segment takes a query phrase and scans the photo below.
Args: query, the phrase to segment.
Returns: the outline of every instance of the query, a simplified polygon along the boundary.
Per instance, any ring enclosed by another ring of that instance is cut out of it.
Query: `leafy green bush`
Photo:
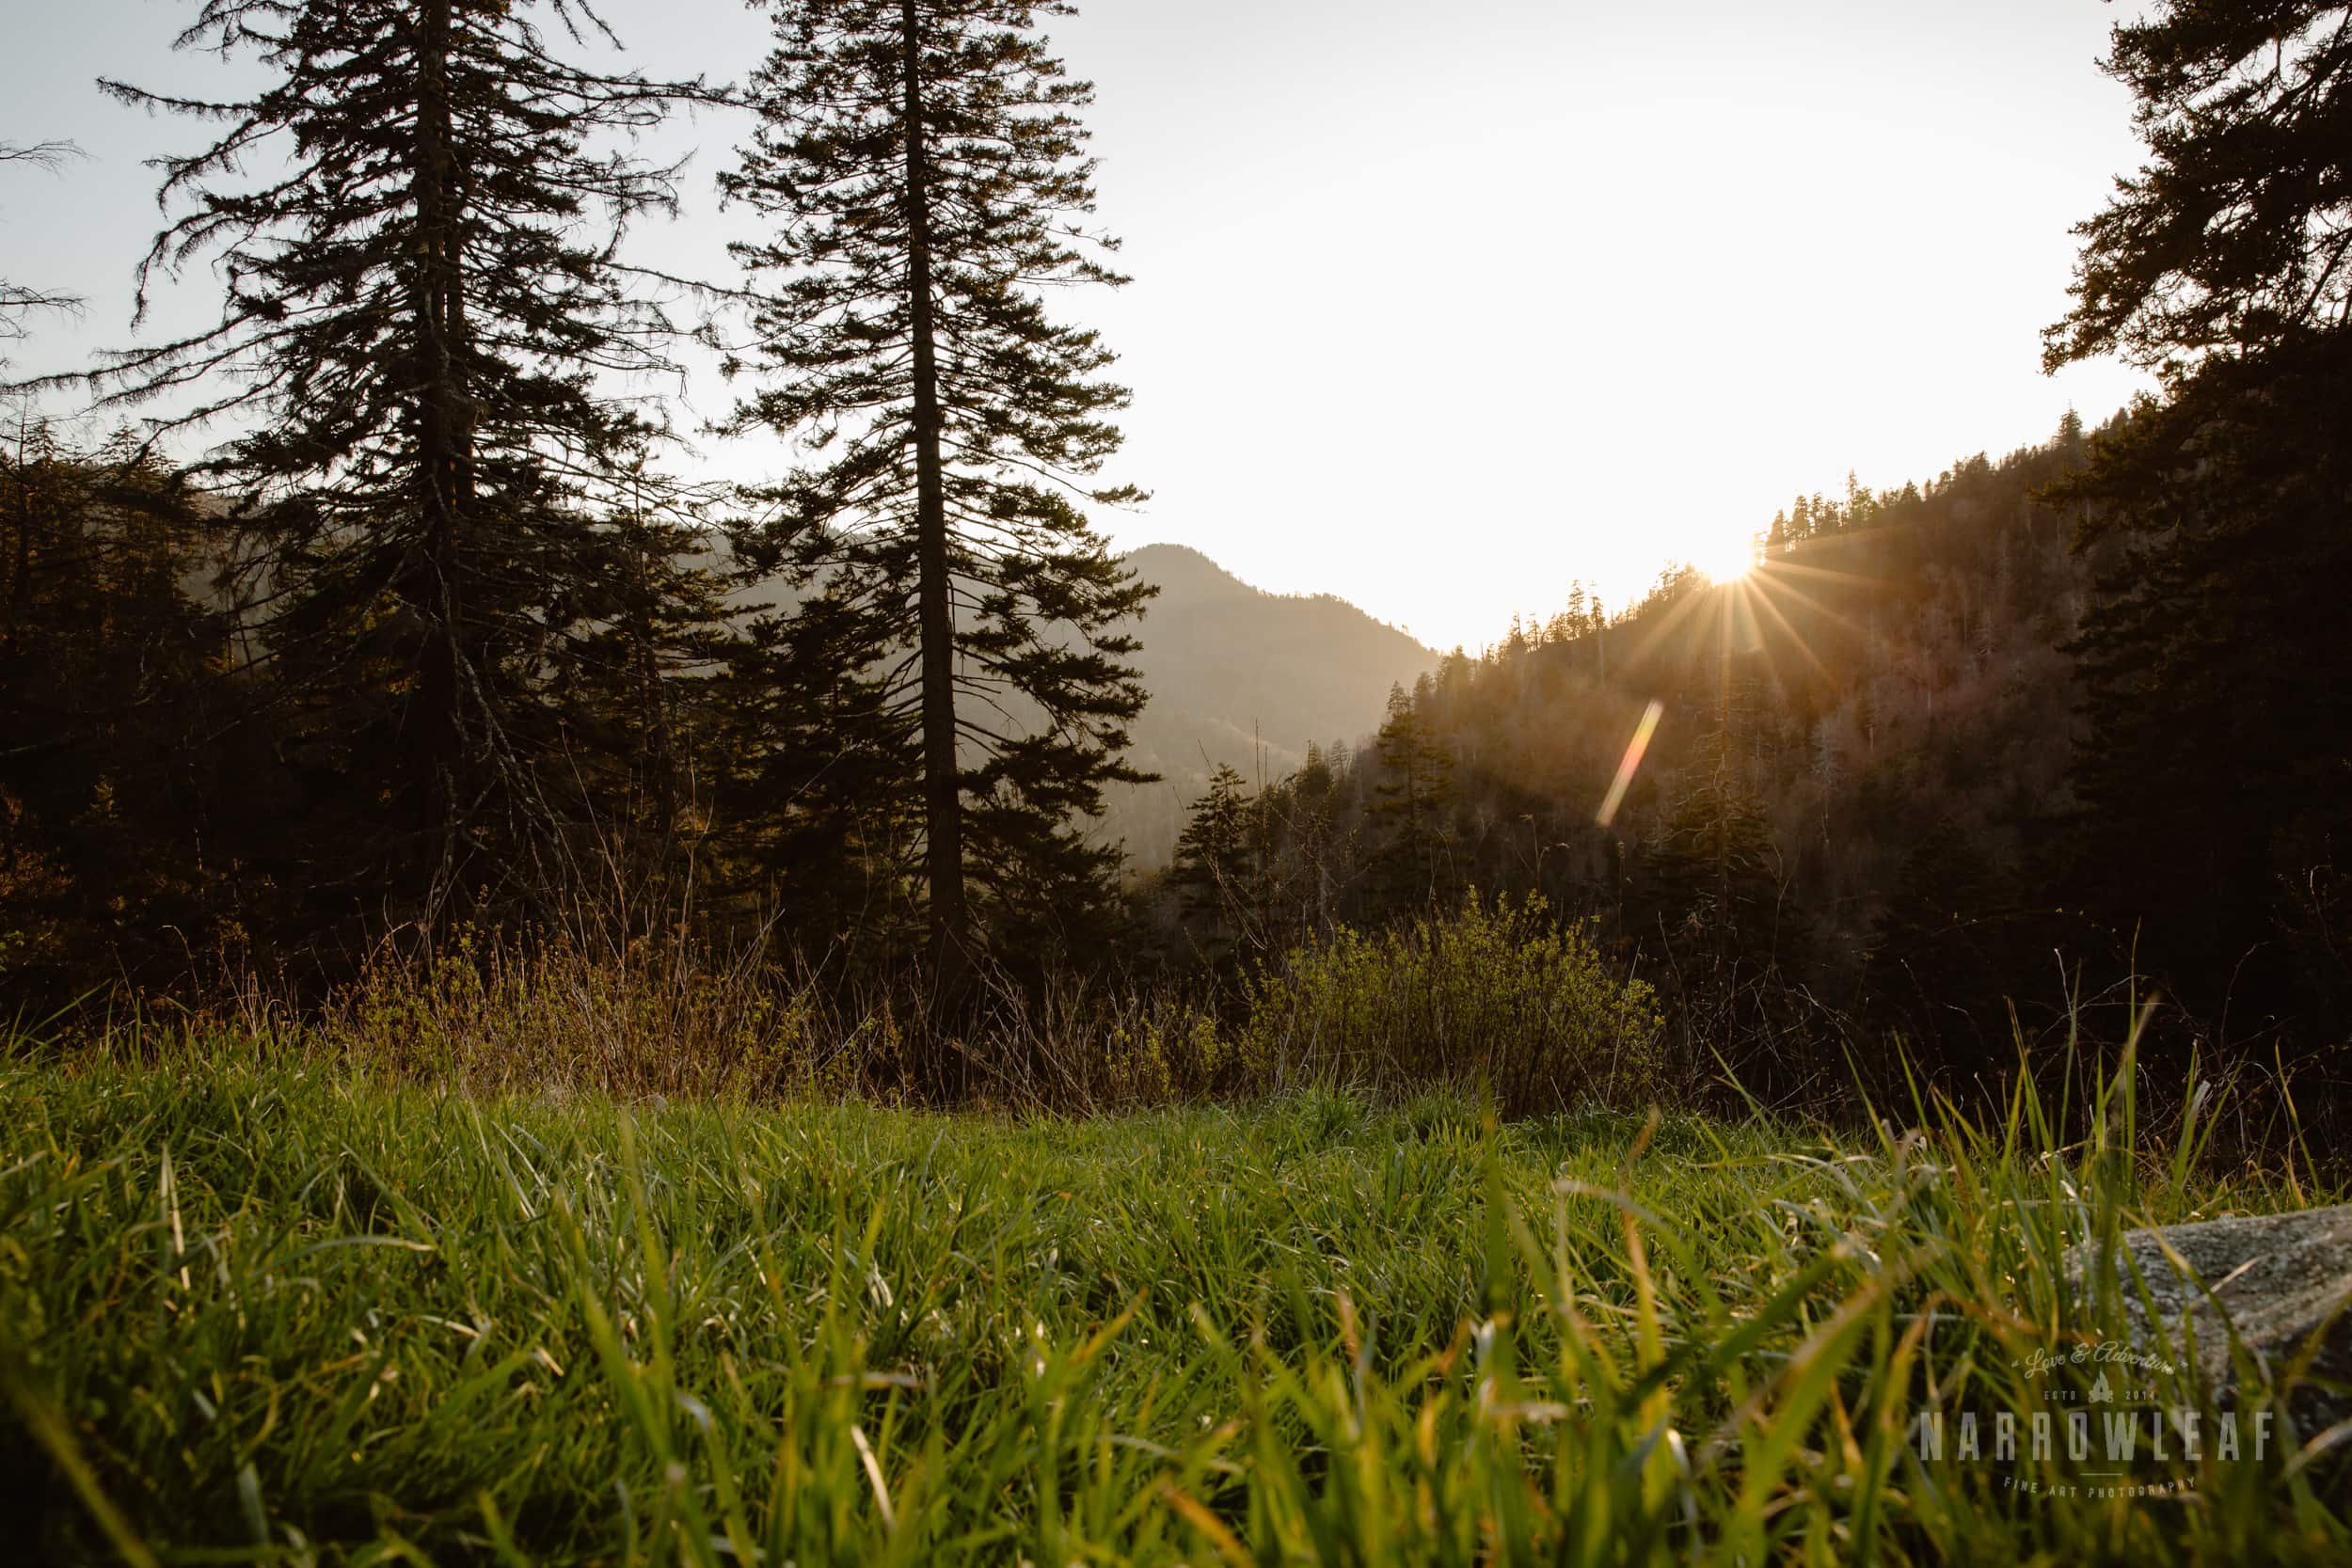
[[[1436,1085],[1483,1083],[1509,1115],[1549,1111],[1582,1102],[1621,1103],[1657,1096],[1662,1020],[1648,984],[1612,974],[1585,925],[1561,926],[1540,896],[1487,902],[1473,895],[1456,909],[1369,936],[1347,927],[1297,948],[1252,982],[1240,1054],[1267,1073],[1276,1086],[1326,1081],[1394,1095]]]

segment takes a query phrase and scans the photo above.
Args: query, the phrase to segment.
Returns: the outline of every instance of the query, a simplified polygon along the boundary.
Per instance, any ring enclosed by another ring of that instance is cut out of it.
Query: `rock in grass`
[[[2159,1349],[2150,1312],[2163,1328],[2163,1347],[2175,1354],[2185,1351],[2193,1329],[2198,1367],[2208,1386],[2226,1397],[2237,1383],[2224,1312],[2245,1348],[2279,1377],[2317,1336],[2317,1349],[2306,1378],[2291,1397],[2290,1412],[2306,1437],[2352,1415],[2352,1204],[2267,1216],[2245,1216],[2124,1232],[2114,1261],[2122,1305],[2137,1349]],[[2078,1254],[2074,1263],[2078,1280],[2084,1259]]]

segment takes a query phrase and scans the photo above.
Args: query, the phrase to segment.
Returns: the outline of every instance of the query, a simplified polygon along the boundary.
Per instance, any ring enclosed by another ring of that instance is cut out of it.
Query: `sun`
[[[1692,563],[1712,582],[1719,585],[1730,583],[1745,576],[1756,562],[1754,543],[1745,537],[1734,537],[1703,546],[1696,554]]]

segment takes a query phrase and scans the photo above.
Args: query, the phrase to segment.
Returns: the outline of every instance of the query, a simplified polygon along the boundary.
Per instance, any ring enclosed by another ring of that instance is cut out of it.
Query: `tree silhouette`
[[[1416,698],[1399,686],[1392,689],[1386,718],[1374,744],[1380,769],[1367,816],[1382,837],[1373,869],[1381,890],[1394,908],[1423,908],[1454,891],[1459,879],[1452,857],[1451,810],[1454,797],[1454,758],[1423,720]]]
[[[1274,799],[1268,794],[1253,794],[1238,770],[1220,763],[1212,775],[1208,790],[1195,803],[1177,843],[1169,878],[1179,892],[1182,914],[1201,957],[1214,964],[1245,948],[1262,954],[1274,945],[1278,880],[1275,855]],[[1311,785],[1285,792],[1296,798]],[[1323,769],[1319,757],[1311,766]]]
[[[2352,8],[2311,0],[2160,0],[2144,19],[2115,26],[2105,70],[2135,95],[2135,122],[2150,158],[2139,173],[2118,180],[2115,198],[2074,230],[2084,243],[2073,283],[2074,309],[2043,334],[2048,369],[2111,351],[2175,380],[2209,356],[2245,357],[2310,333],[2342,329],[2352,317],[2352,162],[2345,159],[2344,125],[2352,109]]]
[[[920,877],[937,983],[954,996],[975,952],[975,902],[1000,950],[1068,938],[1068,923],[1099,898],[1117,852],[1083,838],[1107,782],[1144,777],[1120,759],[1144,694],[1125,660],[1137,642],[1114,628],[1152,594],[1113,558],[1080,506],[1137,499],[1134,489],[1089,487],[1120,436],[1106,418],[1128,395],[1098,375],[1113,358],[1093,332],[1053,323],[1041,296],[1054,286],[1123,281],[1100,260],[1111,243],[1078,230],[1093,200],[1077,109],[1091,100],[1033,34],[1035,19],[1068,8],[1001,0],[814,0],[776,12],[777,48],[752,79],[761,123],[723,189],[773,223],[770,237],[734,247],[751,280],[750,341],[728,366],[764,372],[730,421],[736,432],[763,426],[800,439],[807,464],[763,494],[766,543],[811,613],[848,618],[826,641],[868,659],[882,689],[854,745],[913,760],[876,774],[920,781]]]
[[[219,320],[193,336],[111,355],[92,379],[111,402],[165,404],[150,425],[159,438],[236,413],[254,420],[196,470],[230,495],[243,604],[286,704],[308,709],[322,787],[379,797],[334,835],[365,868],[342,870],[355,895],[438,910],[453,893],[493,881],[527,893],[565,879],[560,816],[536,765],[563,742],[547,693],[561,655],[603,595],[614,512],[644,529],[674,499],[641,463],[660,431],[644,400],[613,390],[614,379],[662,372],[669,323],[616,253],[629,220],[673,207],[671,175],[608,143],[645,129],[695,87],[589,70],[557,54],[534,16],[579,40],[612,37],[585,0],[426,0],[392,7],[318,0],[207,0],[178,47],[258,57],[270,78],[249,97],[222,101],[173,98],[109,81],[117,99],[226,125],[201,151],[163,159],[162,202],[177,212],[139,270],[140,313],[155,282],[206,258],[223,284]]]
[[[2044,334],[2050,367],[2111,350],[2160,374],[2167,395],[2090,443],[2090,467],[2054,495],[2076,507],[2097,585],[2075,642],[2088,729],[2075,764],[2077,879],[2114,925],[2147,927],[2137,953],[2199,1010],[2245,1029],[2285,1021],[2305,1006],[2280,945],[2282,885],[2321,885],[2352,832],[2344,758],[2352,752],[2352,665],[2341,629],[2341,585],[2352,572],[2343,499],[2352,488],[2352,178],[2342,128],[2352,109],[2352,8],[2296,0],[2166,0],[2144,20],[2116,27],[2107,70],[2131,88],[2151,160],[2085,225],[2072,312]],[[2323,1036],[2342,1022],[2305,1018],[2302,1028]]]

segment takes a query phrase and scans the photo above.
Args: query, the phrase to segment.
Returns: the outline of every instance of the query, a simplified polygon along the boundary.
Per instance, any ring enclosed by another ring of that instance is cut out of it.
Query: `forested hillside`
[[[1154,544],[1126,555],[1124,563],[1159,591],[1141,627],[1136,667],[1152,698],[1134,727],[1132,757],[1158,780],[1111,790],[1104,836],[1124,841],[1130,860],[1144,867],[1165,865],[1172,854],[1185,805],[1204,792],[1216,767],[1227,766],[1250,778],[1277,779],[1296,770],[1310,744],[1359,739],[1377,725],[1389,689],[1437,666],[1437,653],[1334,595],[1279,595],[1245,584],[1195,549]]]
[[[1335,921],[1368,922],[1470,889],[1542,895],[1562,911],[1598,915],[1619,948],[1720,1011],[1726,1039],[1768,1040],[1806,1014],[1863,1023],[1858,1038],[1892,1031],[1952,1074],[2002,1065],[2013,1051],[2010,1006],[2029,1035],[2062,1022],[2070,1007],[2122,1012],[2110,989],[2164,947],[2108,898],[2073,784],[2094,753],[2076,662],[2087,610],[2128,552],[2085,529],[2092,503],[2068,496],[2095,446],[2121,447],[2146,415],[2089,436],[2072,416],[2049,443],[1994,461],[1980,454],[1900,491],[1802,497],[1759,531],[1756,565],[1722,585],[1687,567],[1667,572],[1640,604],[1608,616],[1579,594],[1544,626],[1519,626],[1478,657],[1455,654],[1395,698],[1370,747],[1328,752],[1259,797],[1229,774],[1197,810],[1162,907],[1195,959],[1227,963]],[[2313,1001],[2283,981],[2255,991],[2242,960],[2282,932],[2241,928],[2228,956],[2248,1001],[2239,1027],[2273,1028]],[[2203,999],[2219,954],[2178,965],[2180,989]],[[1630,747],[1639,752],[1609,820],[1599,819]],[[2322,968],[2341,955],[2322,939],[2304,958]]]

